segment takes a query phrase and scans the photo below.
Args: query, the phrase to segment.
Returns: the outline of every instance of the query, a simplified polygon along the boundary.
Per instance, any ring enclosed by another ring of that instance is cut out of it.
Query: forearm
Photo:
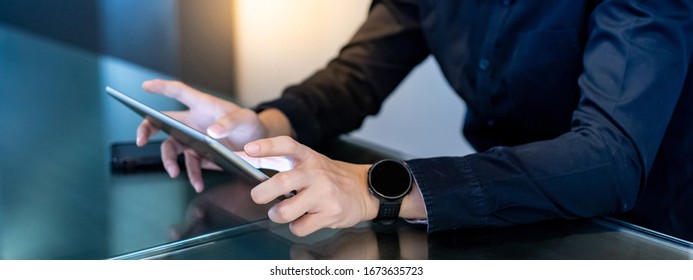
[[[540,142],[511,148],[501,147],[463,157],[447,157],[411,160],[407,162],[417,180],[421,196],[424,202],[429,232],[459,228],[471,228],[491,226],[505,226],[528,223],[558,218],[571,219],[621,212],[632,206],[638,191],[638,182],[633,183],[633,178],[638,178],[640,169],[632,167],[627,158],[611,158],[610,153],[597,151],[600,141],[579,145],[586,140],[577,138]],[[564,147],[572,147],[567,153]],[[417,197],[412,194],[409,199]],[[402,216],[406,215],[403,208]]]

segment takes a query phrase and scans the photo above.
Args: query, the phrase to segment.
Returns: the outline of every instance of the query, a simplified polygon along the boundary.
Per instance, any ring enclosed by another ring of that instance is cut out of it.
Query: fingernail
[[[211,136],[215,138],[219,138],[223,132],[223,128],[220,126],[215,124],[215,125],[210,126],[207,130],[207,133]]]
[[[245,145],[244,150],[249,154],[256,154],[259,152],[260,148],[256,143],[249,143]]]
[[[173,166],[169,164],[168,164],[164,166],[166,167],[165,168],[169,176],[172,178],[174,177],[173,174]]]
[[[161,91],[162,85],[161,83],[156,82],[156,80],[151,80],[143,83],[142,87],[146,90],[152,92],[156,92]]]
[[[136,145],[138,146],[142,146],[141,143],[141,139],[138,135],[136,138]]]
[[[144,83],[143,81],[142,88],[144,89],[150,91],[148,90],[152,90],[152,81],[145,81]]]

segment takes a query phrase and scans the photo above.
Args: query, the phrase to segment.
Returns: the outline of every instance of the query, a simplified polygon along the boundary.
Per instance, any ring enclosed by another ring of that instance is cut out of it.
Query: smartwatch
[[[369,190],[380,202],[377,216],[375,221],[384,224],[392,224],[397,220],[403,198],[411,191],[413,181],[413,177],[410,170],[403,162],[387,159],[375,163],[369,168],[368,175],[368,184]]]

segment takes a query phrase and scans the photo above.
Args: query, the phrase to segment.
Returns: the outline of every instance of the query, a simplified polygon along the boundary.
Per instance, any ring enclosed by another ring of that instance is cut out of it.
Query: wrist
[[[295,137],[290,121],[286,115],[281,111],[277,109],[273,108],[268,108],[258,113],[258,119],[265,129],[267,133],[267,137],[288,136]]]
[[[369,221],[374,219],[377,217],[380,205],[380,202],[377,197],[375,197],[369,189],[368,180],[368,171],[372,165],[369,164],[365,165],[358,165],[359,170],[357,171],[358,177],[359,186],[364,194],[364,216],[361,221]]]
[[[365,182],[365,190],[367,199],[366,200],[366,216],[364,220],[370,221],[376,219],[379,211],[380,205],[380,200],[370,191],[368,189],[367,177],[361,182]],[[370,168],[370,164],[368,167]],[[367,171],[366,169],[366,173],[367,175]]]
[[[423,196],[419,187],[415,179],[412,184],[412,188],[411,192],[404,197],[400,211],[400,218],[419,220],[420,219],[427,219],[427,214],[424,201]]]

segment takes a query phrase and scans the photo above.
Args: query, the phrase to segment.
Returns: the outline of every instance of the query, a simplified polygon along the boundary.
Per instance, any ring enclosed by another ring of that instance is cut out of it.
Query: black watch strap
[[[382,224],[393,224],[398,218],[401,205],[401,200],[393,201],[382,201],[381,199],[378,214],[375,220]]]

